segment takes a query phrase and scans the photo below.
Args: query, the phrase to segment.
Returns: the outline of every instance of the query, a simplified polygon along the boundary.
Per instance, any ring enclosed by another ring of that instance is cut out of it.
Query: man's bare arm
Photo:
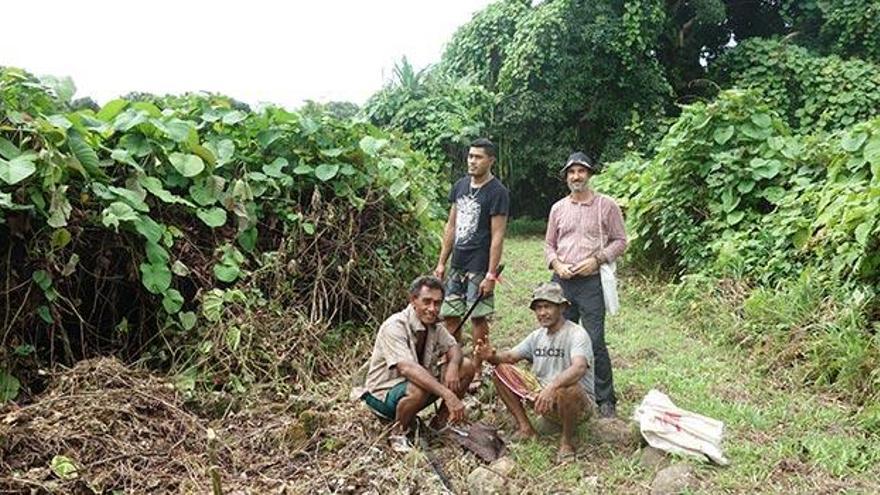
[[[456,206],[453,204],[450,208],[449,214],[445,225],[441,242],[441,247],[440,254],[437,266],[435,269],[434,274],[437,278],[443,279],[445,272],[445,266],[451,254],[454,240],[454,235],[456,224]]]
[[[589,367],[587,360],[584,356],[574,356],[572,359],[572,364],[558,375],[554,379],[546,388],[553,389],[557,389],[577,384],[586,373],[588,371]]]

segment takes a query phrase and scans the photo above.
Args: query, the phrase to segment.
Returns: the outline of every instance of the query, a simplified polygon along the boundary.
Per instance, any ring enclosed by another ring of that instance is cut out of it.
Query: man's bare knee
[[[463,358],[462,363],[460,367],[460,374],[463,378],[468,376],[473,377],[476,371],[475,364],[471,359],[467,358]]]
[[[578,383],[573,385],[562,387],[557,391],[557,400],[561,407],[572,406],[577,406],[583,404],[585,396],[585,393]]]
[[[422,403],[428,399],[429,393],[425,390],[411,382],[407,384],[407,387],[405,399],[417,402]]]

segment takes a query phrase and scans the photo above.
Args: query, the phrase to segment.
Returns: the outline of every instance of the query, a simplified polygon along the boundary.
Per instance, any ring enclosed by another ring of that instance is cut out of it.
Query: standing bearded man
[[[616,260],[626,249],[627,241],[621,209],[613,199],[595,192],[589,186],[590,179],[600,171],[598,165],[584,153],[576,152],[571,155],[561,170],[571,193],[553,205],[549,215],[544,248],[546,261],[554,273],[552,279],[561,285],[566,299],[571,302],[564,316],[569,320],[581,323],[591,339],[595,360],[595,396],[600,416],[613,417],[616,412],[616,399],[614,391],[612,369],[604,334],[606,303],[599,271],[602,265]]]

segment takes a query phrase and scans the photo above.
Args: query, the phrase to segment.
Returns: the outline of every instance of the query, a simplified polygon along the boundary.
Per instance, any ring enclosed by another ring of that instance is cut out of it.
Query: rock
[[[622,446],[633,446],[638,445],[640,436],[633,426],[625,421],[618,418],[599,418],[591,423],[591,430],[593,437],[600,442]]]
[[[492,471],[486,467],[480,466],[473,470],[468,476],[467,480],[468,492],[472,495],[482,495],[503,494],[508,492],[506,485],[506,478],[503,476]]]
[[[587,495],[599,494],[599,480],[598,476],[585,476],[579,480],[579,481],[576,493]]]
[[[490,464],[489,467],[494,472],[503,476],[509,476],[514,470],[517,466],[515,462],[508,456],[504,456],[499,458],[495,461]]]
[[[678,463],[668,467],[658,472],[651,486],[651,495],[673,495],[682,493],[694,487],[696,480],[693,473],[693,469],[691,465],[682,463]]]
[[[541,435],[550,435],[557,434],[561,433],[561,425],[542,416],[538,416],[535,421],[534,426],[536,431]]]
[[[649,446],[644,446],[639,453],[639,461],[642,466],[648,469],[657,469],[665,463],[667,459],[665,452],[659,449]]]

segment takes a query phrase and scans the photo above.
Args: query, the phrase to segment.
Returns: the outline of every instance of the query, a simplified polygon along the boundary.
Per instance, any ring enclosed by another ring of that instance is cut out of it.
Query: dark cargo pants
[[[590,336],[594,354],[595,398],[598,406],[608,402],[616,405],[616,400],[613,384],[613,377],[610,359],[604,336],[605,306],[600,276],[597,274],[566,280],[560,278],[554,274],[553,281],[561,285],[565,297],[571,303],[565,313],[565,317],[571,321],[580,323]]]

